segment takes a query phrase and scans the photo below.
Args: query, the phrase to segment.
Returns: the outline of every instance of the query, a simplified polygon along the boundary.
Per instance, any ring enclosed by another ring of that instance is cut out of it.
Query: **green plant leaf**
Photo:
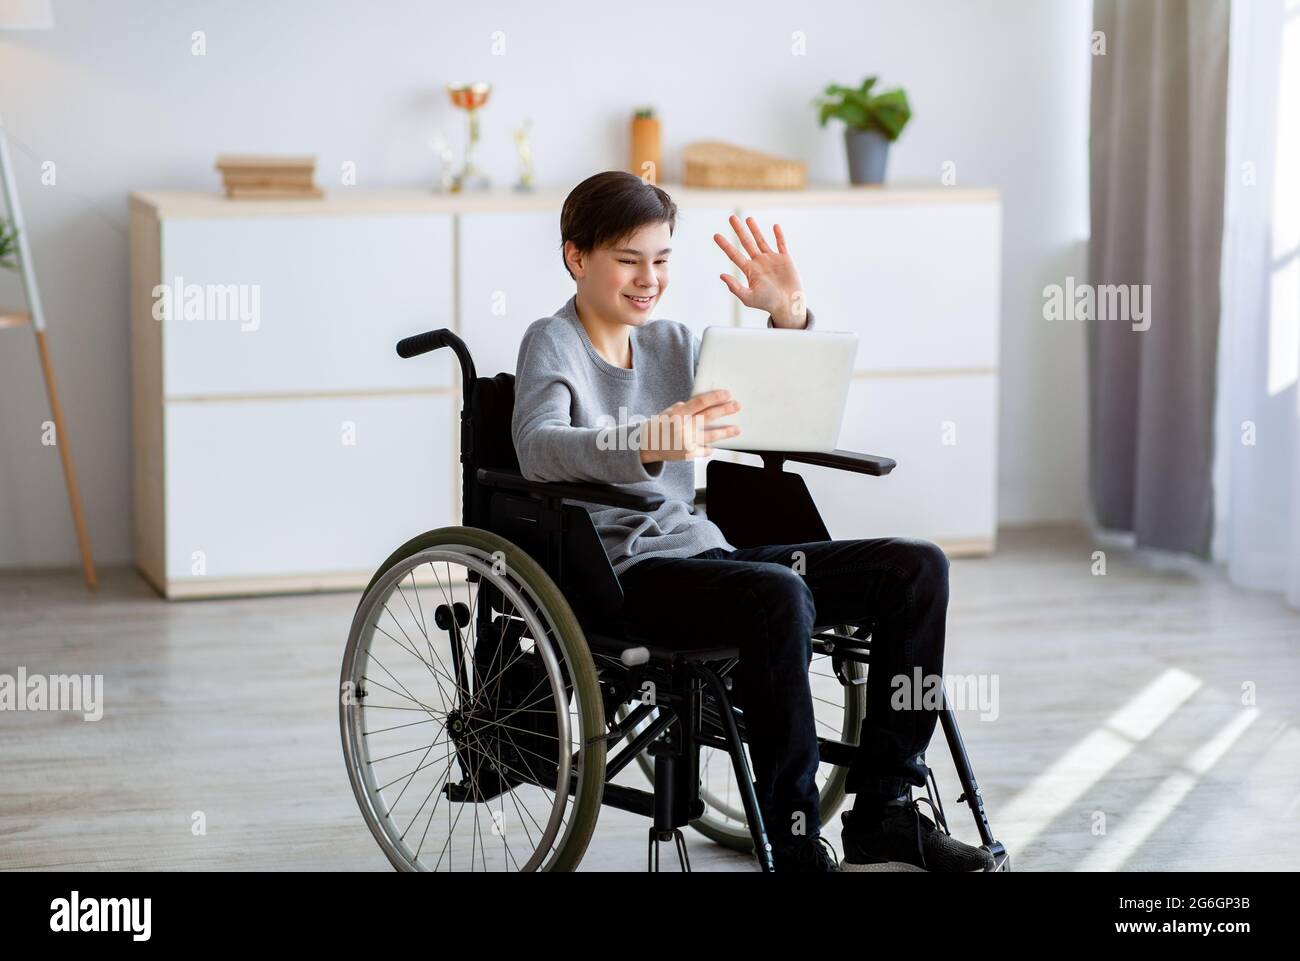
[[[911,111],[905,93],[900,89],[881,94],[874,100],[875,118],[880,130],[891,140],[896,140],[910,119]]]
[[[834,108],[833,115],[851,127],[860,127],[868,123],[868,110],[861,104],[846,100]]]
[[[0,267],[16,271],[17,267],[15,259],[17,231],[9,221],[0,219]]]
[[[905,91],[900,88],[873,95],[871,91],[878,79],[873,75],[867,77],[857,89],[837,84],[828,84],[822,98],[815,98],[812,102],[819,110],[818,117],[820,126],[824,127],[829,119],[840,119],[850,128],[878,131],[890,141],[896,140],[911,117],[911,109]]]

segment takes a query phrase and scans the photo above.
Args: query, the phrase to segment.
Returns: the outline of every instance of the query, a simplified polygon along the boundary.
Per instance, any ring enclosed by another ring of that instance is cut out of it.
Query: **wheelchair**
[[[755,857],[760,871],[774,870],[746,747],[743,694],[734,676],[740,650],[729,637],[637,637],[619,623],[623,592],[586,509],[578,501],[650,511],[662,504],[662,495],[593,483],[535,482],[522,477],[512,441],[513,374],[478,377],[466,345],[452,331],[443,328],[403,339],[396,348],[403,359],[449,347],[459,359],[463,389],[460,425],[463,525],[427,531],[401,545],[379,568],[362,595],[352,623],[341,670],[340,729],[348,776],[365,822],[393,867],[405,871],[566,871],[578,868],[604,804],[647,817],[647,868],[658,871],[660,844],[673,844],[682,871],[691,869],[682,827]],[[896,466],[891,459],[837,450],[832,453],[754,451],[763,467],[713,460],[695,502],[737,547],[831,539],[800,475],[782,469],[787,460],[882,477]],[[810,674],[818,715],[820,810],[827,824],[844,800],[847,771],[865,714],[871,624],[816,625]],[[1006,848],[994,838],[947,694],[939,716],[967,804],[996,871],[1011,869]],[[925,787],[941,830],[949,831],[932,770]],[[614,781],[635,762],[653,790]],[[775,501],[786,506],[776,517],[764,508]]]

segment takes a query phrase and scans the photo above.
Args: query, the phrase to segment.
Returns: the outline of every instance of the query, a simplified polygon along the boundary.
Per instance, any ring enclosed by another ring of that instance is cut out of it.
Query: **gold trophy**
[[[480,138],[478,112],[486,103],[491,89],[490,84],[482,82],[468,83],[457,81],[448,84],[447,89],[453,106],[467,111],[468,127],[464,164],[452,180],[451,192],[461,192],[467,190],[487,190],[491,185],[489,179],[476,168],[474,161],[474,155]]]

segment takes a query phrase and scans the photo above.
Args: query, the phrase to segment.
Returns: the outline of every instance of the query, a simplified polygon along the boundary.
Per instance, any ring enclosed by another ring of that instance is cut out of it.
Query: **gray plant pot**
[[[851,184],[882,184],[884,180],[890,142],[884,135],[877,131],[852,128],[846,128],[845,137]]]

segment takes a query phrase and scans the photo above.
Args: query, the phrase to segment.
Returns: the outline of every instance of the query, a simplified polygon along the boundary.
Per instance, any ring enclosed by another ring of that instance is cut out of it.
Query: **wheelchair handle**
[[[471,397],[476,374],[474,364],[465,343],[451,330],[444,328],[405,337],[396,344],[396,351],[399,357],[408,359],[449,346],[456,354],[460,364],[463,382],[463,393],[466,398]]]
[[[445,329],[440,329],[405,337],[396,344],[396,351],[401,358],[407,359],[447,346],[448,342],[447,337],[451,332]]]

